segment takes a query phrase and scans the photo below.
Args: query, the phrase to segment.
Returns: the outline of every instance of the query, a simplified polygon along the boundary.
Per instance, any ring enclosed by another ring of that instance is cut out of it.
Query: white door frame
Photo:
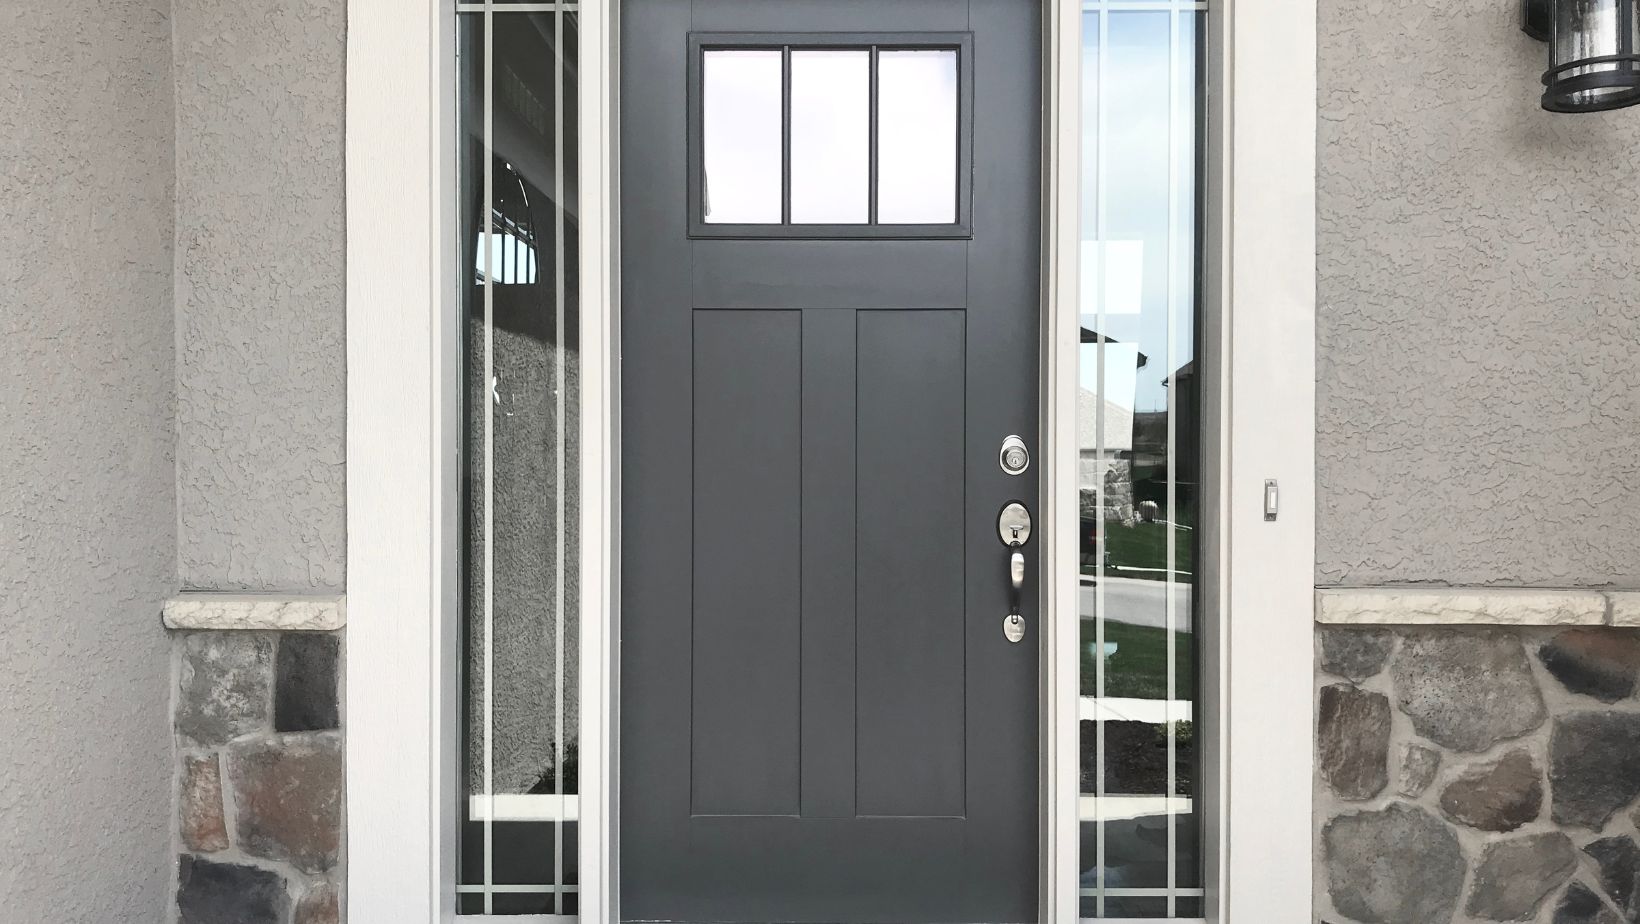
[[[455,313],[454,0],[350,0],[347,75],[347,454],[349,629],[346,650],[347,908],[351,924],[398,924],[454,920],[458,715],[455,551],[460,417],[459,334]],[[1203,592],[1217,628],[1204,631],[1204,689],[1218,690],[1204,745],[1203,802],[1219,810],[1205,818],[1208,919],[1243,924],[1300,924],[1311,915],[1312,606],[1314,554],[1315,1],[1223,0],[1210,11],[1209,319],[1202,351],[1208,431],[1203,479],[1217,503],[1217,527],[1205,539]],[[617,921],[618,446],[617,0],[583,0],[580,13],[583,437],[582,441],[582,611],[606,617],[583,621],[580,909],[588,921]],[[1060,577],[1044,585],[1043,760],[1042,921],[1063,924],[1077,919],[1076,518],[1074,406],[1076,346],[1075,305],[1077,124],[1078,0],[1046,0],[1044,451],[1051,460],[1041,502],[1045,565]],[[1264,479],[1280,484],[1281,516],[1264,521]]]

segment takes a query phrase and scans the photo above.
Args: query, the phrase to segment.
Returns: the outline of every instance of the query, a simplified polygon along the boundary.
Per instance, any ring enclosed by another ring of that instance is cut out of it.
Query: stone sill
[[[200,592],[180,594],[166,601],[162,610],[162,620],[165,628],[187,630],[235,630],[328,631],[342,628],[346,621],[345,595],[240,594]]]
[[[1318,623],[1346,625],[1477,625],[1544,626],[1601,625],[1640,627],[1640,592],[1514,588],[1473,588],[1366,587],[1316,589],[1315,619]]]

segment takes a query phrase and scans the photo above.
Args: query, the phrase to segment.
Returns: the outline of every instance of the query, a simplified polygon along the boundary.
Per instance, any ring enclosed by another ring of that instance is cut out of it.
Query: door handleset
[[[1025,575],[1025,562],[1022,548],[1029,540],[1031,533],[1031,520],[1029,512],[1021,502],[1013,501],[1004,506],[998,516],[998,536],[1009,551],[1008,565],[1009,581],[1009,611],[1004,620],[1004,635],[1011,644],[1021,642],[1026,632],[1022,611],[1022,597]]]

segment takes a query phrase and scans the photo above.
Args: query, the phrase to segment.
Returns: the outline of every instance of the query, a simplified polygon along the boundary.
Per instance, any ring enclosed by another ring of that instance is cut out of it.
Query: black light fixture
[[[1545,88],[1541,101],[1543,109],[1555,112],[1589,112],[1609,110],[1640,104],[1640,4],[1640,0],[1522,0],[1522,30],[1549,45],[1549,66],[1541,78]]]

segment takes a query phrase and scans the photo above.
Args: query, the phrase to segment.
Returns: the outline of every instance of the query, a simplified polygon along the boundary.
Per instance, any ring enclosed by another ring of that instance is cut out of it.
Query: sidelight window
[[[458,9],[460,288],[463,388],[460,610],[464,649],[457,900],[457,914],[575,916],[578,908],[579,575],[579,315],[576,78],[578,15],[571,4],[463,4]]]
[[[698,35],[691,37],[691,67],[698,93],[691,95],[691,235],[696,237],[809,238],[934,238],[968,236],[968,180],[971,146],[962,124],[969,107],[968,35]]]
[[[1078,403],[1080,562],[1080,915],[1085,919],[1202,919],[1203,903],[1199,634],[1206,619],[1200,589],[1201,409],[1198,353],[1201,307],[1205,4],[1188,0],[1084,0],[1082,7],[1080,346]]]

